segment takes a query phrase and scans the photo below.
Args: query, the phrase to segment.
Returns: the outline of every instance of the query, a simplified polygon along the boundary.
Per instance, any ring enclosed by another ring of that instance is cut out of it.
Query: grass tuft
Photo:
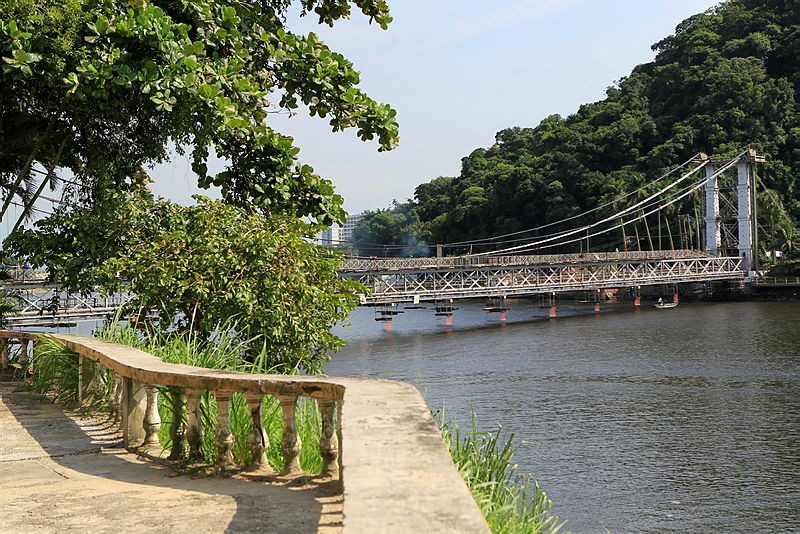
[[[530,533],[556,534],[564,524],[559,518],[551,513],[552,503],[538,483],[528,475],[524,476],[517,473],[517,465],[512,463],[515,448],[513,434],[505,434],[501,426],[496,433],[478,431],[474,412],[470,432],[462,433],[456,424],[446,419],[443,410],[436,417],[442,436],[449,448],[453,461],[470,489],[492,532],[505,534]]]

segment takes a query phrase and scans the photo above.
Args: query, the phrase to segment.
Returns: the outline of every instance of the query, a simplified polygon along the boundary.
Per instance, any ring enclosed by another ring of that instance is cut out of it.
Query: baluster
[[[263,399],[263,395],[259,394],[257,395],[247,395],[245,396],[253,425],[252,431],[248,437],[248,441],[252,454],[252,459],[250,464],[250,468],[256,470],[264,469],[269,466],[266,452],[269,447],[269,440],[263,425],[262,413]]]
[[[7,369],[9,365],[9,361],[8,346],[9,340],[6,338],[2,338],[0,341],[0,365],[3,369]]]
[[[145,415],[147,408],[147,395],[146,386],[142,383],[128,377],[124,377],[122,381],[123,385],[123,403],[122,418],[123,442],[126,447],[135,447],[141,445],[145,438]]]
[[[84,357],[79,355],[78,358],[78,383],[77,400],[79,406],[83,406],[88,396],[89,387],[91,382],[91,371],[89,367],[90,360],[85,359]]]
[[[183,447],[185,436],[185,425],[183,419],[183,407],[185,395],[181,388],[173,386],[169,388],[169,395],[171,403],[172,420],[169,433],[172,445],[169,460],[176,461],[182,457],[183,453]]]
[[[341,399],[337,404],[337,419],[338,423],[336,431],[337,431],[338,450],[340,454],[343,449],[342,444],[343,439],[342,430],[342,407],[343,403]],[[343,462],[339,461],[339,481],[343,480],[343,468],[342,463]]]
[[[336,411],[336,403],[331,399],[320,399],[318,403],[321,415],[322,430],[320,444],[320,452],[323,462],[322,475],[327,478],[336,478],[339,474],[339,449],[338,434],[336,428],[336,423],[334,418]]]
[[[232,452],[233,438],[230,427],[230,394],[225,394],[215,393],[215,395],[218,411],[218,424],[216,436],[216,444],[218,452],[216,466],[220,469],[229,469],[234,467]]]
[[[301,442],[296,427],[296,410],[297,396],[276,396],[281,405],[284,423],[284,430],[282,442],[282,449],[285,462],[281,475],[285,475],[289,476],[302,473],[302,469],[300,465]]]
[[[189,445],[189,455],[188,460],[192,463],[203,459],[201,447],[202,446],[203,436],[200,415],[200,399],[201,391],[190,389],[185,391],[187,399],[187,424],[186,439]]]
[[[145,434],[142,445],[143,448],[152,449],[160,449],[159,433],[161,426],[160,415],[158,409],[158,390],[155,386],[145,385],[146,401],[146,409],[143,424]]]
[[[28,367],[28,345],[29,341],[28,339],[20,338],[19,340],[21,349],[20,352],[20,357],[19,362],[23,367],[26,371]]]
[[[123,378],[118,373],[111,371],[111,383],[109,403],[112,419],[117,423],[122,423],[123,403]]]

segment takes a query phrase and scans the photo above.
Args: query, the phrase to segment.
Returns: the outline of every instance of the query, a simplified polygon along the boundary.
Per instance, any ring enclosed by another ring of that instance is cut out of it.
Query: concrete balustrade
[[[30,349],[37,338],[36,334],[24,332],[13,332],[0,330],[0,369],[5,370],[11,367],[15,369],[17,373],[22,375],[26,374],[29,368],[31,355]],[[10,347],[12,340],[16,340],[19,345],[19,351],[17,355],[17,361],[11,362]]]
[[[92,366],[100,365],[111,371],[110,403],[113,417],[120,422],[126,447],[148,450],[159,447],[158,387],[169,393],[173,412],[170,433],[173,445],[169,458],[178,461],[184,454],[189,461],[202,459],[201,445],[204,431],[200,415],[200,399],[204,390],[213,393],[219,412],[214,442],[219,450],[216,465],[223,470],[233,467],[229,411],[231,394],[242,393],[254,424],[248,441],[252,454],[252,467],[265,467],[269,441],[260,420],[264,395],[276,397],[281,408],[285,431],[280,444],[285,461],[281,476],[303,475],[299,459],[301,447],[296,421],[296,406],[301,397],[316,399],[321,413],[320,453],[324,463],[321,477],[341,480],[343,492],[343,531],[348,532],[488,532],[487,524],[452,461],[424,399],[414,387],[402,382],[289,375],[250,374],[168,363],[137,349],[83,336],[48,334],[79,356],[79,399],[87,400],[91,393]],[[26,359],[28,344],[38,338],[35,333],[0,331],[0,346],[6,350],[9,338],[24,341]],[[184,406],[187,420],[183,424]]]

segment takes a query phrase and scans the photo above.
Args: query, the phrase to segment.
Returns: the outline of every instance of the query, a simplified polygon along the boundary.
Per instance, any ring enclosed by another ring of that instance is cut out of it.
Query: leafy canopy
[[[143,165],[165,159],[171,142],[181,150],[191,150],[193,168],[201,186],[218,185],[226,202],[270,213],[312,217],[325,224],[343,220],[342,200],[330,183],[296,160],[298,150],[291,138],[274,131],[269,124],[269,113],[290,112],[304,105],[312,116],[326,118],[334,132],[354,127],[362,140],[376,139],[380,150],[392,149],[399,137],[394,109],[371,99],[358,88],[359,74],[348,60],[325,45],[314,33],[300,36],[286,29],[290,4],[298,4],[302,16],[314,14],[320,22],[329,25],[350,15],[354,6],[383,29],[392,21],[384,0],[126,0],[0,0],[0,183],[5,189],[5,200],[24,193],[21,184],[30,182],[33,163],[70,169],[82,184],[75,196],[93,200],[101,190],[120,186]],[[212,151],[227,161],[224,171],[211,175],[207,162]]]

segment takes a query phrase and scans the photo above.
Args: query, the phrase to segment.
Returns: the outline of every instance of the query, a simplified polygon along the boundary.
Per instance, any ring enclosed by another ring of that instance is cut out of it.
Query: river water
[[[353,326],[336,331],[349,343],[325,368],[330,375],[387,378],[407,381],[420,388],[433,410],[441,408],[465,430],[470,427],[470,413],[475,412],[480,429],[513,431],[518,448],[515,457],[520,471],[534,476],[554,502],[554,509],[571,532],[800,532],[800,303],[684,303],[671,310],[656,310],[649,305],[635,311],[630,303],[606,305],[595,315],[588,304],[560,304],[558,319],[546,319],[546,312],[525,301],[514,302],[505,323],[482,310],[482,303],[461,303],[449,327],[430,310],[408,310],[394,319],[392,332],[386,332],[368,307],[357,309],[351,318]]]

